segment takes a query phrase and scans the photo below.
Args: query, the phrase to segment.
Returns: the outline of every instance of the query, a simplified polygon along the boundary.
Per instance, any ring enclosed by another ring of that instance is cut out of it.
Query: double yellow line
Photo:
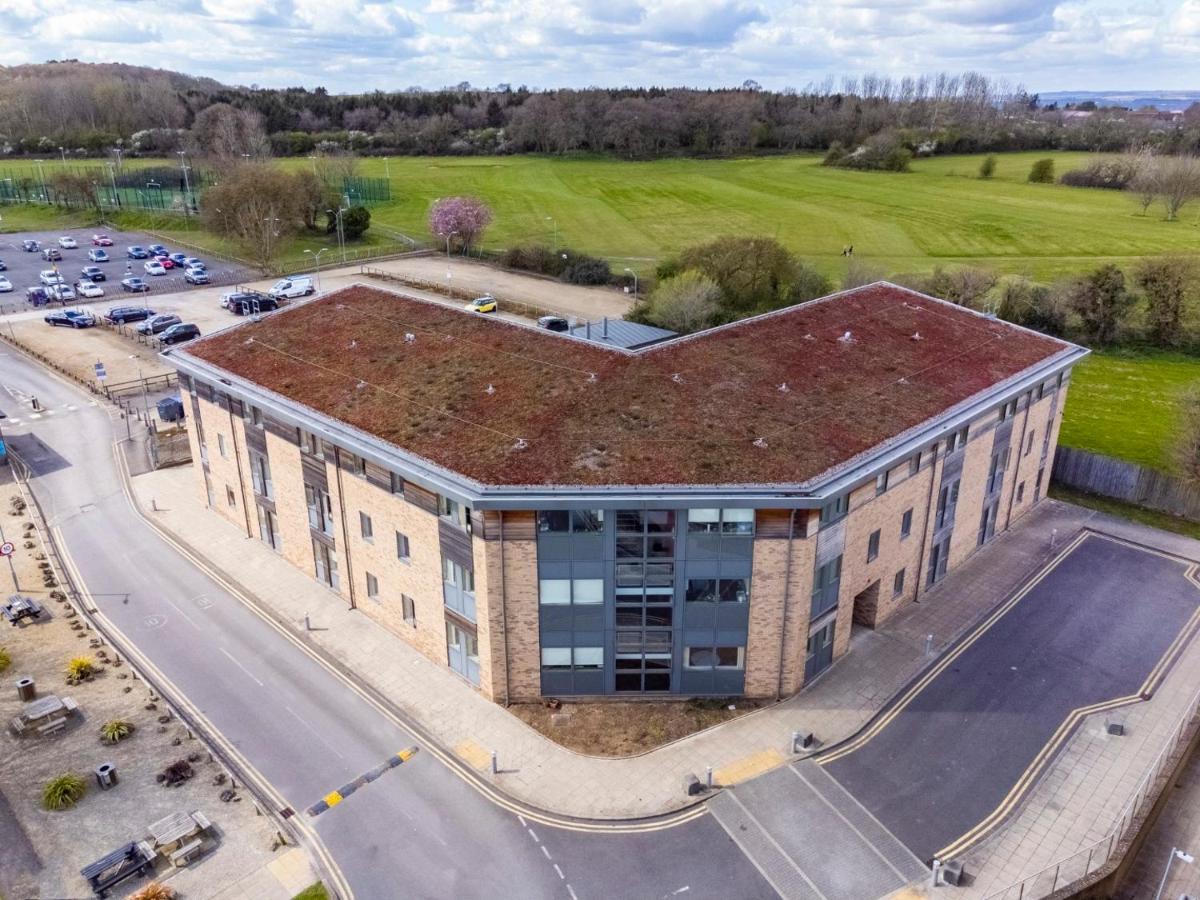
[[[264,612],[236,585],[143,513],[132,494],[127,467],[117,441],[113,446],[114,454],[120,472],[123,492],[134,511],[166,542],[283,637],[307,655],[392,723],[419,738],[427,751],[441,762],[454,774],[495,805],[527,820],[550,827],[578,832],[616,834],[626,834],[658,831],[684,824],[705,815],[706,806],[698,804],[675,813],[643,821],[621,822],[587,821],[556,815],[525,805],[505,795],[467,769],[460,760],[441,749],[430,737],[415,731],[414,727],[397,716],[384,704],[337,668],[330,665],[308,645]]]

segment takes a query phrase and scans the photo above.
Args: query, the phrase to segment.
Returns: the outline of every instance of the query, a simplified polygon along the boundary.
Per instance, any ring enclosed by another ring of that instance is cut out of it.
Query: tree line
[[[1121,109],[1094,109],[1081,118],[1041,104],[1036,96],[975,73],[896,79],[875,75],[811,84],[802,89],[767,91],[752,82],[731,89],[601,88],[538,91],[505,85],[480,90],[465,83],[451,88],[336,95],[324,89],[233,87],[176,73],[126,66],[66,62],[0,69],[0,149],[6,154],[100,154],[115,146],[151,156],[203,144],[214,118],[236,123],[238,155],[306,155],[337,150],[369,154],[603,153],[637,159],[676,155],[718,156],[860,147],[882,133],[916,154],[1043,149],[1118,151],[1145,144],[1165,154],[1200,151],[1200,104],[1178,122]]]

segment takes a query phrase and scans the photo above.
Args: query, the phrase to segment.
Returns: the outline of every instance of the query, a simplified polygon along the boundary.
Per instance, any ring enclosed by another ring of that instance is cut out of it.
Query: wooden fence
[[[1083,450],[1061,446],[1057,449],[1052,478],[1058,483],[1070,488],[1120,500],[1200,522],[1200,487],[1173,475],[1136,464]]]

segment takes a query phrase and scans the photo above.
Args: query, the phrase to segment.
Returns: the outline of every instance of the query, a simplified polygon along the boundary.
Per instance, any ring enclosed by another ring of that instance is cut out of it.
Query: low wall
[[[1200,522],[1200,487],[1179,477],[1133,463],[1082,450],[1060,446],[1057,450],[1052,476],[1053,480],[1066,487],[1123,501]]]

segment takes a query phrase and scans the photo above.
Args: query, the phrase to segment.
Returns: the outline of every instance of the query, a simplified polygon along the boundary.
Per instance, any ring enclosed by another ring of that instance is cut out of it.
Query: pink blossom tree
[[[480,237],[492,220],[492,213],[489,207],[480,199],[473,197],[450,197],[437,200],[431,209],[428,222],[430,230],[436,237],[452,246],[459,248],[465,253],[469,251],[473,243]]]

